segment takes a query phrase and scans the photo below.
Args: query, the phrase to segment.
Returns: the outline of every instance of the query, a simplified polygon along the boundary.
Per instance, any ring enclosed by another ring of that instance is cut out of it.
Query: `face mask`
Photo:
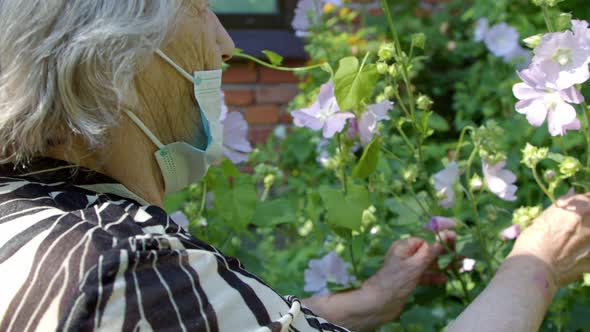
[[[182,141],[164,145],[145,125],[136,115],[126,110],[124,111],[130,118],[150,139],[158,148],[155,154],[164,182],[166,194],[178,192],[189,185],[199,181],[206,173],[209,165],[222,158],[222,128],[220,119],[222,102],[221,87],[221,70],[201,71],[194,72],[193,77],[180,67],[161,51],[157,49],[156,53],[164,60],[174,67],[184,77],[194,83],[194,92],[200,111],[203,132],[206,142],[200,146]]]

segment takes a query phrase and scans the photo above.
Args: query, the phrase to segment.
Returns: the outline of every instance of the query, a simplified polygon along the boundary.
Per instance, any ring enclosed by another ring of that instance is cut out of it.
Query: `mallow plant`
[[[499,19],[508,15],[508,2],[483,1],[458,14],[462,1],[450,1],[429,19],[433,22],[444,16],[447,23],[409,33],[401,14],[412,6],[391,0],[380,0],[383,16],[372,23],[361,5],[351,9],[346,1],[300,0],[293,26],[304,39],[311,57],[308,67],[290,68],[282,66],[282,56],[267,50],[265,61],[237,50],[235,56],[278,70],[293,71],[302,76],[301,93],[292,104],[293,129],[279,128],[267,144],[253,149],[246,140],[247,124],[240,113],[230,112],[223,117],[225,150],[228,160],[210,169],[203,182],[168,200],[168,209],[176,212],[172,217],[198,237],[239,258],[249,268],[283,293],[301,295],[325,294],[356,286],[375,272],[393,240],[415,235],[437,242],[445,229],[457,232],[456,244],[440,257],[437,265],[448,277],[437,286],[422,287],[414,294],[400,319],[382,328],[388,331],[437,331],[443,328],[482,290],[498,268],[519,233],[532,224],[545,207],[569,192],[584,192],[590,190],[590,111],[583,95],[590,75],[590,27],[587,21],[559,11],[559,0],[534,0],[522,5],[537,26],[526,25],[526,30]],[[542,329],[549,331],[573,331],[590,325],[587,321],[590,278],[560,292]],[[465,112],[465,89],[473,72],[503,73],[502,81],[482,83],[485,90],[512,101],[508,113],[501,109],[457,121],[456,116],[475,113]],[[457,79],[456,92],[427,79],[435,73],[436,60],[449,55],[428,50],[440,41],[428,39],[440,32],[446,38],[445,51],[465,50],[465,54],[451,55],[458,65],[447,71]],[[504,4],[507,12],[490,17],[474,14]],[[448,30],[448,21],[462,21],[463,30],[452,35]]]

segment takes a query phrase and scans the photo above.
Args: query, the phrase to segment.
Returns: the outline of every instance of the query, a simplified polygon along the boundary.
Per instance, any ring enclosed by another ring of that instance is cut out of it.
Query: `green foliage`
[[[466,1],[449,0],[425,16],[417,16],[418,1],[387,0],[397,33],[392,31],[386,17],[367,15],[362,10],[341,16],[337,11],[326,13],[311,28],[305,44],[312,65],[326,70],[296,71],[301,76],[300,93],[290,105],[291,109],[306,107],[316,98],[319,87],[330,79],[334,80],[336,97],[341,110],[353,112],[358,118],[367,112],[366,106],[384,100],[395,101],[395,109],[388,113],[390,120],[378,122],[379,134],[366,146],[360,145],[358,138],[343,132],[327,142],[319,134],[303,128],[292,128],[285,139],[274,138],[251,153],[249,164],[255,171],[254,175],[244,173],[227,161],[210,169],[204,182],[167,200],[168,211],[183,209],[191,221],[190,230],[194,235],[220,248],[224,253],[237,256],[249,270],[260,276],[281,293],[303,296],[304,272],[310,260],[334,251],[351,264],[351,271],[360,282],[376,272],[392,241],[410,236],[419,236],[435,242],[435,234],[425,231],[424,224],[433,216],[452,216],[458,221],[455,251],[439,258],[438,265],[447,268],[450,282],[442,287],[420,287],[408,301],[405,311],[398,320],[383,327],[383,331],[440,331],[462,311],[465,303],[479,294],[512,246],[512,242],[501,240],[498,233],[514,222],[525,226],[550,200],[537,183],[538,177],[556,197],[573,187],[579,190],[590,187],[588,166],[575,161],[586,161],[586,138],[583,131],[572,132],[562,138],[551,139],[545,126],[538,128],[531,127],[524,116],[515,112],[512,87],[518,80],[515,63],[508,63],[490,53],[483,43],[474,41],[473,27],[479,18],[487,17],[491,24],[506,22],[517,29],[523,38],[546,32],[544,13],[529,1],[497,0]],[[582,331],[589,325],[590,286],[579,282],[560,292],[542,327],[541,331]],[[481,158],[505,160],[518,179],[517,202],[504,202],[485,189],[485,179],[479,187],[470,185],[473,178],[484,179]],[[456,161],[461,171],[460,180],[455,184],[456,202],[452,209],[442,209],[432,176],[451,161]],[[569,21],[561,12],[570,12],[575,19],[590,19],[590,8],[584,0],[566,0],[547,10],[554,23]],[[452,270],[465,257],[476,259],[475,271],[455,275]],[[272,66],[280,65],[283,59],[276,52],[264,52]],[[265,185],[261,164],[273,171],[272,186]],[[532,151],[522,152],[527,143],[542,148],[541,154]]]

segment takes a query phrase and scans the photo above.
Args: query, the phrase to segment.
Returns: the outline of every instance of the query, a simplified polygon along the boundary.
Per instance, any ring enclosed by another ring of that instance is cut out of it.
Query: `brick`
[[[271,134],[272,136],[273,128],[263,127],[252,127],[249,131],[249,140],[255,145],[263,144],[267,142],[267,141]]]
[[[248,106],[253,104],[254,102],[255,95],[253,90],[225,90],[225,100],[228,106]]]
[[[298,88],[294,85],[280,85],[282,86],[270,87],[259,87],[256,92],[256,102],[259,104],[277,103],[280,104],[287,103],[291,102],[298,93]]]
[[[296,75],[291,72],[279,71],[268,68],[260,68],[260,73],[259,82],[264,83],[270,84],[275,83],[298,83],[299,79]]]
[[[369,15],[376,16],[380,16],[384,15],[384,13],[382,9],[380,8],[372,8],[368,10]]]
[[[282,110],[280,113],[279,123],[289,125],[293,123],[293,119],[290,113],[286,110]]]
[[[279,122],[279,109],[277,105],[271,104],[266,105],[259,105],[247,107],[244,114],[246,119],[248,123],[252,125],[267,124],[275,124]]]
[[[223,83],[226,84],[254,83],[258,82],[258,74],[255,63],[246,63],[248,64],[239,63],[237,64],[232,64],[223,74]]]

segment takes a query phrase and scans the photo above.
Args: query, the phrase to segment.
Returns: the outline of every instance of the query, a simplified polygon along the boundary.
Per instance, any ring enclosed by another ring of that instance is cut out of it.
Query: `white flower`
[[[503,57],[508,55],[512,53],[519,45],[519,38],[520,36],[516,29],[512,27],[505,23],[498,23],[500,24],[493,25],[487,32],[484,39],[487,48],[495,55],[499,57]]]
[[[457,163],[453,161],[447,165],[447,167],[434,175],[435,183],[435,188],[437,192],[442,195],[442,199],[438,203],[440,207],[446,208],[450,208],[454,205],[455,199],[454,185],[458,181],[459,177],[459,171]]]
[[[486,160],[482,160],[484,178],[487,186],[490,191],[502,199],[508,201],[515,201],[517,198],[515,194],[518,188],[514,183],[515,183],[517,179],[515,174],[508,170],[504,169],[506,162],[504,161],[499,162],[494,165],[489,164]]]
[[[287,134],[287,129],[285,125],[277,125],[273,131],[273,134],[276,138],[280,140],[284,140],[286,138]]]
[[[476,26],[474,32],[474,40],[478,42],[479,42],[483,41],[489,29],[489,22],[487,18],[481,18],[476,22]]]
[[[534,50],[533,64],[538,65],[543,73],[546,75],[545,81],[547,87],[559,90],[570,88],[576,84],[580,84],[586,82],[590,77],[590,72],[588,65],[590,62],[590,49],[583,48],[579,39],[569,30],[564,32],[547,34],[542,38],[541,42]]]
[[[304,281],[305,279],[304,292],[313,293],[316,295],[321,295],[329,293],[328,283],[335,283],[344,286],[348,286],[355,279],[348,273],[348,264],[337,255],[334,251],[330,251],[328,254],[320,259],[311,259],[308,264],[309,268],[304,271]]]
[[[248,139],[248,124],[241,113],[237,112],[228,112],[228,108],[224,100],[224,95],[222,95],[222,109],[220,119],[223,129],[223,154],[230,159],[233,163],[237,164],[248,160],[248,154],[252,151],[252,147]]]
[[[589,24],[587,21],[579,20],[572,20],[572,30],[574,34],[574,35],[578,40],[582,48],[589,49],[590,47],[590,33]]]
[[[461,266],[459,272],[461,273],[474,271],[473,270],[476,263],[476,260],[470,258],[466,258],[462,260]]]

